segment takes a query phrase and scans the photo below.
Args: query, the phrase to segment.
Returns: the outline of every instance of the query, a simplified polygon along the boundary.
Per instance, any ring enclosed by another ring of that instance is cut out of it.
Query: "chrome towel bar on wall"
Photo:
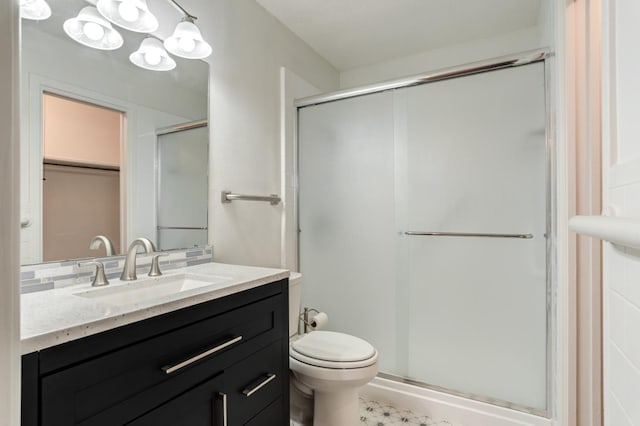
[[[158,231],[159,230],[208,230],[208,227],[193,227],[173,226],[157,226]]]
[[[279,195],[273,194],[266,196],[253,195],[239,194],[232,193],[231,191],[222,191],[221,198],[221,203],[230,203],[235,200],[260,201],[268,202],[272,205],[276,205],[280,203],[281,199]]]
[[[432,232],[426,231],[422,232],[418,231],[407,231],[403,234],[411,236],[436,236],[438,237],[442,236],[449,237],[475,237],[498,238],[505,238],[528,239],[532,239],[534,235],[530,234],[510,234],[488,233],[475,233],[453,232]]]

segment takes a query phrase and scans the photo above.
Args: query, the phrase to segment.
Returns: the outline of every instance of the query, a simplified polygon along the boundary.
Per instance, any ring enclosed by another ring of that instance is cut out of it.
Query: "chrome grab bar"
[[[243,336],[238,336],[234,338],[201,353],[184,361],[178,363],[173,365],[162,367],[162,369],[166,374],[170,374],[175,372],[196,362],[225,348],[242,340]]]
[[[280,203],[281,199],[277,194],[271,194],[267,196],[252,195],[240,194],[235,194],[230,191],[222,191],[221,198],[221,203],[230,203],[235,200],[260,201],[264,201],[268,202],[272,205],[276,205]]]
[[[242,392],[245,396],[249,397],[263,387],[276,378],[276,375],[272,373],[268,373],[266,378],[260,382],[260,383],[253,387],[244,389]]]
[[[411,236],[440,236],[463,237],[476,237],[499,238],[507,238],[528,239],[532,239],[534,235],[530,234],[511,234],[489,233],[475,233],[453,232],[427,232],[411,231],[407,231],[403,234]]]

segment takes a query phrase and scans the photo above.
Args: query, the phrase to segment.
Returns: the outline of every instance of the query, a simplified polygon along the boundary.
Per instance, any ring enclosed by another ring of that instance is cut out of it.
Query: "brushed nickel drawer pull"
[[[166,374],[170,374],[175,372],[185,367],[219,351],[242,340],[243,336],[238,336],[228,341],[199,354],[186,360],[176,364],[162,367],[162,369]]]
[[[276,378],[276,375],[272,373],[268,373],[266,378],[258,384],[252,388],[251,389],[247,388],[242,391],[242,392],[245,396],[249,397],[263,387]]]
[[[219,422],[220,426],[228,426],[227,404],[227,394],[225,393],[220,392],[217,397],[221,405],[221,418]]]

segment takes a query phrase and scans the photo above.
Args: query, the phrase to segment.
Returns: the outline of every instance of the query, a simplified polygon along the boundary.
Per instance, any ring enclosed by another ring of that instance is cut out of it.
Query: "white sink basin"
[[[196,294],[221,287],[232,278],[228,277],[186,273],[162,276],[153,278],[144,278],[116,285],[74,293],[73,295],[90,299],[113,305],[129,305],[179,295]]]

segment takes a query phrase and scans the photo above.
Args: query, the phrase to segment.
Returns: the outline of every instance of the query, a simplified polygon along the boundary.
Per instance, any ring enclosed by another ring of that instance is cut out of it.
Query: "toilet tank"
[[[301,304],[301,289],[302,277],[300,273],[291,271],[289,279],[289,336],[292,337],[298,333],[298,327]]]

